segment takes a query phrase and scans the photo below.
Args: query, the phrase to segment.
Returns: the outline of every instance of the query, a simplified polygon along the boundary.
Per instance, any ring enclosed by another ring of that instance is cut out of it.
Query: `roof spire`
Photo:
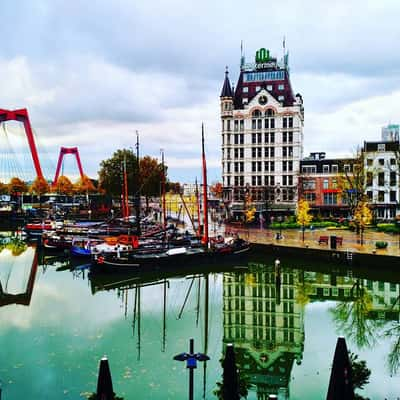
[[[225,74],[225,78],[223,86],[220,97],[233,97],[233,94],[231,86],[228,75],[229,75],[228,66],[226,66]]]

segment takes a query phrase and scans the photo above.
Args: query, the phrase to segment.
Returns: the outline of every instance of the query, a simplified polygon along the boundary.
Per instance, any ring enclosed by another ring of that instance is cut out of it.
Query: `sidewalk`
[[[226,226],[226,232],[236,232],[242,237],[252,243],[263,244],[272,244],[281,246],[296,247],[304,247],[313,248],[321,250],[330,250],[330,244],[318,244],[319,236],[337,236],[343,238],[343,244],[337,246],[337,250],[358,253],[394,256],[400,256],[400,235],[383,233],[370,230],[365,231],[363,237],[363,244],[360,243],[360,236],[353,232],[348,230],[334,229],[336,230],[320,229],[312,230],[306,229],[304,236],[304,243],[302,240],[302,231],[297,229],[282,229],[282,239],[278,240],[276,238],[279,229],[274,229],[240,228],[236,227]],[[389,246],[385,249],[376,249],[375,244],[376,241],[387,241]]]

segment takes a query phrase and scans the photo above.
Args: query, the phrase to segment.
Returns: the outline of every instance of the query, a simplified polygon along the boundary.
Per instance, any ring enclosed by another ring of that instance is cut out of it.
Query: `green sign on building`
[[[256,63],[264,63],[269,61],[270,57],[269,50],[267,50],[264,48],[260,48],[260,49],[256,51],[256,54],[255,59]]]

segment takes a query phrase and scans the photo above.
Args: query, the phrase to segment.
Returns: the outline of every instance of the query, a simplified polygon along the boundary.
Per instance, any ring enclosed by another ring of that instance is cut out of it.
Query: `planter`
[[[388,242],[384,241],[377,241],[375,244],[376,249],[386,249],[388,245]]]

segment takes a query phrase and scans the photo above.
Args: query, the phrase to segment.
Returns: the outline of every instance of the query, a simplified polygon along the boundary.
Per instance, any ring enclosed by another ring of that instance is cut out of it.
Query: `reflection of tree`
[[[376,329],[380,326],[380,322],[367,317],[372,308],[372,296],[364,287],[361,281],[358,279],[353,286],[351,290],[351,293],[353,301],[347,302],[339,302],[331,311],[337,330],[343,332],[349,338],[354,341],[359,348],[372,346],[375,342],[375,337]]]
[[[297,304],[299,304],[303,310],[308,303],[309,303],[310,299],[310,295],[312,292],[312,285],[309,283],[305,282],[304,272],[302,269],[299,273],[298,278],[298,282],[296,286],[296,296],[295,300]]]
[[[383,336],[390,339],[394,340],[391,345],[390,352],[388,358],[388,364],[389,370],[391,374],[396,374],[400,367],[400,324],[397,320],[396,322],[392,322],[389,328],[385,330]],[[396,301],[393,305],[393,309],[397,303],[400,305],[400,296],[398,296]]]

